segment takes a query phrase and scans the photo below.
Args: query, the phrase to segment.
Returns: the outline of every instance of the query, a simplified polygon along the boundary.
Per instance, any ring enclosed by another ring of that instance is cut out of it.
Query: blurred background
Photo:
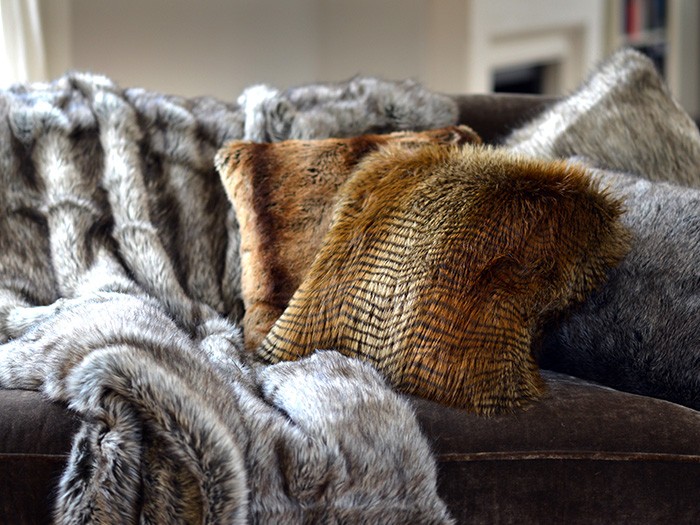
[[[344,80],[359,73],[395,80],[413,77],[430,89],[451,93],[502,91],[563,94],[576,87],[594,64],[621,45],[633,45],[652,57],[678,100],[696,118],[700,113],[700,1],[693,0],[0,0],[5,57],[0,64],[3,85],[13,81],[50,80],[71,69],[105,74],[124,87],[137,86],[186,96],[211,95],[233,102],[246,86],[264,82],[280,89],[310,82]]]

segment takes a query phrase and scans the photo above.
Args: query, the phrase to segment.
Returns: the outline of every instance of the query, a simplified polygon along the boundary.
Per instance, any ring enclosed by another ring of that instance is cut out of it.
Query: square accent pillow
[[[366,157],[338,194],[338,203],[329,230],[310,269],[286,309],[259,347],[257,354],[268,362],[298,359],[319,349],[330,349],[371,362],[398,390],[487,415],[518,407],[540,396],[544,388],[534,354],[544,321],[574,301],[581,301],[625,254],[629,239],[619,220],[621,205],[598,190],[584,168],[562,162],[531,160],[494,149],[473,146],[453,147],[426,145],[411,151],[391,144]]]
[[[633,173],[653,181],[665,181],[682,185],[700,187],[700,133],[695,123],[674,99],[649,58],[632,49],[622,49],[601,63],[576,92],[555,104],[541,115],[514,132],[506,139],[505,144],[512,151],[539,157],[552,158],[581,157],[596,168]]]
[[[480,143],[480,138],[468,126],[455,126],[420,132],[402,132],[343,139],[305,140],[290,140],[277,143],[256,143],[245,141],[233,141],[218,152],[216,163],[228,195],[234,206],[240,226],[241,280],[241,290],[245,311],[242,323],[246,348],[255,349],[284,310],[310,266],[328,229],[338,190],[361,159],[371,152],[390,144],[406,149],[413,149],[425,143],[451,144]]]

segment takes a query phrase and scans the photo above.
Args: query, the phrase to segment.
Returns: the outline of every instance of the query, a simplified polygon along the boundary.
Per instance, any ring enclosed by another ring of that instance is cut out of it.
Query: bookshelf
[[[650,57],[666,80],[673,95],[686,110],[697,119],[700,115],[700,41],[697,33],[700,22],[700,3],[695,0],[608,0],[608,53],[623,46],[633,47]]]

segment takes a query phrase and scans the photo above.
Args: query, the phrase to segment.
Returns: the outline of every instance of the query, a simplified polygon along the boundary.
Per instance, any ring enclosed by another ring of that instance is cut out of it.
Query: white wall
[[[564,20],[563,26],[555,34],[560,40],[538,41],[548,54],[550,41],[569,43],[571,31],[581,22],[582,50],[561,89],[567,89],[580,80],[602,50],[599,7],[603,0],[390,0],[41,0],[46,37],[49,74],[55,78],[70,69],[104,73],[123,86],[136,86],[189,96],[209,94],[231,101],[249,84],[264,82],[282,88],[310,82],[343,80],[359,73],[391,79],[415,78],[431,89],[447,92],[488,91],[494,62],[525,48],[517,41],[508,40],[504,27],[519,36],[530,19],[525,37],[550,28],[539,19]],[[512,5],[519,6],[519,13],[512,12]]]
[[[98,72],[108,75],[121,85],[138,86],[184,95],[208,94],[232,100],[248,85],[263,81],[282,88],[318,80],[343,80],[357,74],[369,74],[392,78],[415,78],[425,82],[425,15],[430,3],[422,0],[111,0],[41,0],[47,37],[49,72],[53,78],[70,69]]]
[[[304,81],[316,73],[315,50],[317,46],[315,0],[276,1],[272,0],[204,0],[196,2],[185,0],[68,0],[64,2],[68,20],[67,63],[52,64],[51,74],[58,75],[66,69],[88,70],[106,74],[122,85],[134,85],[186,95],[210,94],[231,99],[246,85],[253,81],[278,83]],[[65,39],[65,35],[53,34],[57,40]],[[45,5],[56,0],[45,0]]]

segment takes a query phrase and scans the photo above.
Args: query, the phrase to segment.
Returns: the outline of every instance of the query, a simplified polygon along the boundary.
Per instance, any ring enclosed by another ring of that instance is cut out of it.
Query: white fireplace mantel
[[[564,93],[576,87],[604,52],[605,32],[605,0],[473,0],[432,0],[430,10],[432,34],[428,37],[429,45],[427,61],[435,88],[451,92],[488,92],[492,90],[495,71],[502,68],[535,65],[552,65],[545,88],[548,93]],[[459,34],[462,46],[455,46],[455,34]],[[454,68],[459,66],[463,73],[456,76]]]

